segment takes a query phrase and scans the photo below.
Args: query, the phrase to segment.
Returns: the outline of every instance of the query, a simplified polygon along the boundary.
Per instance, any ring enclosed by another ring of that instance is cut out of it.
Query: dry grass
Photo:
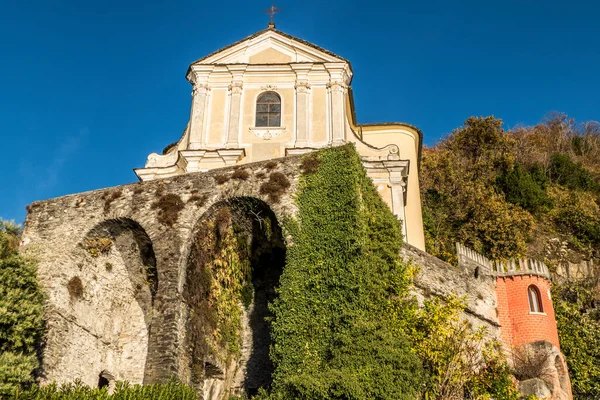
[[[230,180],[230,176],[223,174],[219,174],[214,176],[215,182],[219,185],[221,185],[229,181]]]
[[[271,170],[272,170],[278,166],[278,162],[274,161],[270,161],[265,164],[265,168],[270,171]]]
[[[199,207],[203,207],[206,203],[208,199],[208,195],[204,194],[198,194],[197,191],[193,192],[192,193],[192,194],[188,200],[188,203],[193,203],[197,205]]]
[[[269,181],[263,183],[260,188],[260,194],[268,196],[271,201],[276,203],[280,201],[280,198],[286,191],[291,185],[288,179],[283,173],[279,172],[272,172],[269,177]]]
[[[84,290],[82,282],[80,278],[76,276],[69,280],[67,287],[71,300],[75,300],[81,298],[83,295],[83,290]]]
[[[83,243],[83,247],[91,256],[95,258],[99,256],[108,254],[112,247],[113,243],[112,239],[108,237],[93,237],[85,239]]]
[[[302,160],[302,162],[300,168],[304,174],[311,174],[316,172],[317,171],[320,164],[320,161],[316,154],[312,154],[305,156]]]
[[[172,227],[176,223],[178,219],[179,213],[185,206],[179,195],[174,194],[167,194],[160,197],[156,202],[152,204],[151,209],[159,209],[158,214],[158,221],[163,224],[167,226]]]
[[[236,168],[231,176],[232,179],[240,180],[244,181],[248,179],[250,176],[249,172],[246,169],[242,168]]]
[[[111,203],[116,200],[122,196],[122,190],[120,189],[116,189],[109,192],[105,192],[102,196],[101,198],[104,199],[104,207],[103,209],[105,214],[106,214],[110,211]]]

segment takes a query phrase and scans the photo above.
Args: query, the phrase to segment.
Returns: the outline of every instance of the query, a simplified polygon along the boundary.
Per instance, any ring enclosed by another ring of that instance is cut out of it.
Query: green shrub
[[[507,201],[520,206],[526,210],[534,214],[550,207],[552,203],[546,193],[546,189],[547,179],[542,169],[537,166],[527,170],[517,163],[511,171],[505,171],[496,178],[496,187],[504,193]]]
[[[43,387],[36,386],[25,392],[14,392],[12,399],[19,400],[196,400],[197,395],[194,389],[181,383],[172,378],[169,382],[163,384],[143,385],[131,385],[125,382],[117,382],[113,394],[109,394],[106,388],[91,388],[78,381],[69,384],[59,385],[53,384]]]
[[[549,192],[555,206],[549,215],[554,222],[561,231],[571,234],[583,244],[597,247],[600,243],[600,208],[596,202],[595,197],[588,192],[561,189],[560,187],[551,187]]]
[[[554,153],[551,157],[550,165],[548,171],[548,175],[551,180],[552,181],[572,190],[582,190],[598,192],[600,191],[600,184],[597,183],[589,171],[580,164],[574,163],[568,155],[564,154]]]
[[[600,300],[598,292],[594,288],[594,282],[569,282],[553,286],[552,296],[561,346],[561,350],[566,358],[574,396],[575,399],[593,399],[600,398],[600,324],[596,310],[594,306]]]
[[[38,361],[36,355],[43,330],[43,305],[44,299],[36,278],[36,268],[34,263],[18,254],[17,249],[19,231],[18,227],[13,224],[0,219],[0,398],[18,388],[25,387],[33,383],[33,373],[38,367]]]
[[[466,305],[463,299],[450,296],[444,300],[434,297],[425,301],[423,307],[415,310],[415,314],[406,320],[409,327],[410,337],[416,352],[421,358],[428,377],[421,394],[423,399],[487,399],[494,398],[506,400],[515,400],[519,398],[516,388],[512,382],[510,370],[504,357],[501,344],[495,340],[490,340],[485,329],[474,330],[467,321],[460,319]]]

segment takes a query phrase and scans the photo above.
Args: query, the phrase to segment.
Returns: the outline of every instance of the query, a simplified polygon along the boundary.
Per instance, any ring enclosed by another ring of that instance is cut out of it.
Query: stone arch
[[[267,304],[273,301],[285,261],[286,246],[275,212],[264,201],[251,197],[236,197],[215,203],[198,219],[192,232],[190,249],[187,258],[185,282],[183,288],[183,297],[189,313],[185,347],[190,349],[188,356],[191,381],[203,394],[205,399],[216,399],[228,395],[254,394],[261,387],[266,387],[270,385],[273,366],[269,358],[270,330],[266,317],[270,316]],[[219,294],[221,290],[228,290],[226,299],[235,298],[229,305],[219,306]],[[233,317],[231,321],[222,321],[226,313]],[[222,340],[224,332],[229,335],[227,340]],[[220,283],[227,282],[227,288]]]
[[[79,359],[70,361],[80,364],[78,369],[83,371],[84,379],[89,385],[107,381],[126,380],[133,383],[142,383],[143,379],[148,346],[148,338],[152,321],[152,308],[158,285],[155,254],[151,240],[143,227],[134,220],[127,218],[120,218],[102,221],[89,230],[77,247],[74,255],[78,268],[77,277],[81,287],[76,298],[71,295],[71,313],[74,323],[70,329],[83,331],[70,345],[73,352],[80,354]]]
[[[145,229],[137,222],[129,218],[118,218],[104,221],[98,224],[90,230],[86,238],[96,238],[107,237],[112,238],[116,248],[121,254],[126,261],[125,266],[130,279],[137,282],[141,276],[150,290],[150,300],[153,304],[158,288],[158,277],[156,259],[152,242]],[[136,260],[138,258],[144,268],[142,269],[136,267]],[[131,236],[129,238],[134,240],[122,240],[126,234]],[[144,301],[141,297],[139,301]]]
[[[557,372],[559,382],[560,386],[563,391],[568,391],[570,388],[570,383],[566,366],[564,361],[560,354],[556,354],[554,361],[554,366]]]

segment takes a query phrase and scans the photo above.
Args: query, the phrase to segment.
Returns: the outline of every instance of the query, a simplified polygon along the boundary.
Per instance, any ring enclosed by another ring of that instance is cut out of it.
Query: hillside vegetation
[[[526,255],[545,260],[551,264],[564,260],[574,261],[599,255],[600,235],[600,123],[578,123],[562,115],[557,115],[535,126],[504,131],[501,120],[491,117],[471,118],[435,146],[424,150],[421,168],[422,191],[427,251],[444,260],[455,261],[454,242],[459,241],[493,259],[505,259]],[[553,246],[558,241],[549,239],[558,239],[567,246]]]
[[[492,259],[499,260],[527,256],[545,261],[552,270],[560,262],[578,262],[600,257],[600,124],[594,122],[578,123],[564,115],[554,115],[535,126],[504,130],[502,121],[493,117],[472,117],[435,146],[424,150],[421,167],[422,198],[427,252],[456,264],[455,242],[461,242]],[[595,306],[600,303],[600,292],[596,281],[590,277],[579,282],[566,282],[554,285],[553,292],[562,349],[568,360],[574,392],[580,398],[597,398],[600,394],[600,354],[597,349],[600,342],[600,316]]]

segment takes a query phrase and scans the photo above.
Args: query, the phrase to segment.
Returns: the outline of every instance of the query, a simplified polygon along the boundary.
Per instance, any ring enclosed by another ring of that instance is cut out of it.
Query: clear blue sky
[[[147,155],[178,139],[189,117],[191,88],[184,76],[190,62],[266,27],[268,17],[260,12],[271,3],[251,1],[99,0],[0,0],[0,101],[1,173],[0,217],[24,221],[26,204],[38,200],[137,181],[131,169],[143,166]],[[508,127],[518,124],[534,125],[550,111],[564,112],[580,121],[600,119],[600,3],[594,0],[412,1],[280,1],[275,4],[285,11],[275,17],[278,29],[326,48],[352,61],[355,74],[353,82],[358,122],[405,121],[423,129],[426,144],[433,144],[471,115],[493,115],[503,118]]]

